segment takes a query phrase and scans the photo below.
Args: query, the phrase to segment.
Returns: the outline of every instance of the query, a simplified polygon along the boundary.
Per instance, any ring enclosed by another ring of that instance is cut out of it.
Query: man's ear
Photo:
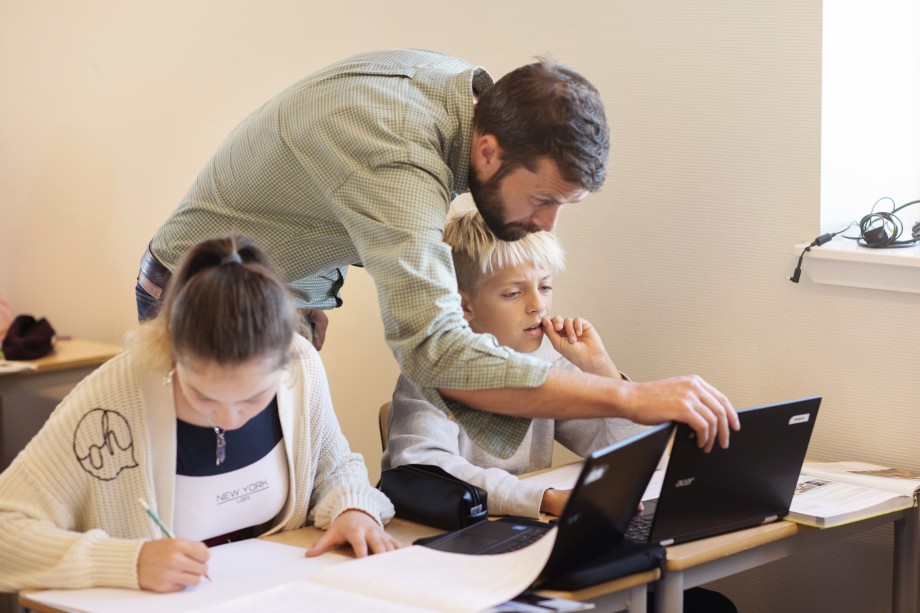
[[[468,322],[472,321],[474,316],[470,302],[467,295],[464,291],[460,290],[459,293],[461,297],[461,307],[463,311],[464,319]]]
[[[501,148],[496,136],[489,134],[482,135],[474,132],[471,154],[471,164],[480,181],[484,182],[489,180],[498,170],[501,166]]]

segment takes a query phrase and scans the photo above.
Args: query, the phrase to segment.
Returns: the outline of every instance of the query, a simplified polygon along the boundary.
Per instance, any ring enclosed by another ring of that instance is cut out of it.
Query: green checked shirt
[[[441,239],[450,200],[466,191],[472,135],[473,90],[483,91],[493,83],[486,71],[457,58],[424,50],[388,50],[357,55],[321,70],[290,86],[243,120],[220,145],[174,213],[156,233],[150,248],[171,271],[188,248],[209,237],[237,233],[246,235],[268,252],[283,279],[288,283],[298,307],[330,309],[343,304],[338,294],[350,265],[363,265],[375,281],[387,340],[404,374],[421,386],[430,400],[456,420],[479,445],[500,458],[512,455],[528,429],[529,421],[470,409],[458,403],[445,404],[434,388],[481,389],[540,386],[547,376],[548,364],[499,346],[492,336],[474,334],[463,319],[449,247]]]

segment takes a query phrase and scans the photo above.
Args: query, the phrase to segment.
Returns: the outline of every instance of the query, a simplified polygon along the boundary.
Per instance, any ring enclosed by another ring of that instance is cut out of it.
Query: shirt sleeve
[[[472,390],[510,387],[531,388],[541,386],[546,378],[549,364],[502,347],[489,335],[474,334],[463,319],[449,247],[442,240],[443,228],[450,196],[443,183],[426,170],[424,155],[419,155],[415,164],[393,161],[381,164],[366,172],[357,171],[342,188],[339,197],[350,205],[339,213],[364,265],[375,281],[387,342],[404,373],[421,387],[427,401],[456,418],[471,437],[489,451],[503,458],[517,447],[529,425],[529,420],[472,410],[459,404],[447,404],[435,390],[441,388]]]
[[[651,427],[639,424],[623,418],[588,418],[584,419],[556,420],[555,437],[558,442],[577,455],[584,457],[597,450],[642,432]],[[572,371],[580,371],[576,366],[561,356],[552,364],[556,368]],[[621,373],[621,377],[627,377]]]

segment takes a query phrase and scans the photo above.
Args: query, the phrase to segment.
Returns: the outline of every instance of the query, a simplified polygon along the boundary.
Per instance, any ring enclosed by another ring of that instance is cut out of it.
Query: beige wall
[[[556,282],[559,311],[582,314],[596,323],[620,367],[639,380],[697,371],[724,390],[740,408],[815,393],[825,397],[811,452],[821,459],[857,458],[918,469],[915,335],[909,330],[918,310],[914,295],[787,282],[796,261],[790,247],[818,234],[820,190],[821,2],[624,1],[620,0],[468,2],[440,7],[429,1],[317,3],[297,1],[216,0],[139,2],[84,0],[78,3],[0,0],[0,285],[18,311],[47,316],[61,333],[117,341],[134,320],[132,287],[138,259],[151,234],[174,206],[218,142],[245,114],[288,83],[341,56],[369,48],[401,46],[433,47],[484,64],[497,76],[548,51],[596,81],[608,105],[614,142],[611,179],[603,191],[564,212],[559,233],[568,249],[569,272]],[[747,612],[786,610],[883,611],[889,599],[888,531],[877,532],[740,575],[718,585]],[[397,370],[383,343],[372,282],[358,270],[345,285],[345,307],[334,313],[324,358],[340,420],[354,448],[364,453],[375,477],[379,458],[375,408],[389,395]]]

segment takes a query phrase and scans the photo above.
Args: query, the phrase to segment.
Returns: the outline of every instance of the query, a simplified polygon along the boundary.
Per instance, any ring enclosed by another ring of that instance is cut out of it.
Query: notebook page
[[[316,558],[306,558],[304,548],[285,545],[262,539],[250,539],[212,548],[208,572],[212,580],[176,593],[160,594],[145,591],[113,588],[93,588],[77,590],[47,590],[30,594],[31,599],[59,608],[92,613],[161,613],[165,611],[183,611],[210,606],[254,592],[260,592],[278,584],[302,580],[325,567],[341,563],[353,559],[339,554],[325,554]]]
[[[434,610],[409,606],[404,603],[391,603],[361,594],[330,587],[308,581],[302,581],[282,585],[207,608],[191,610],[186,613],[288,613],[305,609],[306,604],[311,611],[333,611],[337,613],[367,613],[371,611],[378,613],[438,613]]]
[[[311,581],[347,590],[355,590],[387,600],[448,613],[474,613],[514,598],[534,582],[546,564],[555,541],[557,530],[554,528],[533,544],[520,550],[504,554],[475,556],[444,552],[421,546],[410,546],[390,553],[354,560],[348,563],[328,567],[311,576]]]

